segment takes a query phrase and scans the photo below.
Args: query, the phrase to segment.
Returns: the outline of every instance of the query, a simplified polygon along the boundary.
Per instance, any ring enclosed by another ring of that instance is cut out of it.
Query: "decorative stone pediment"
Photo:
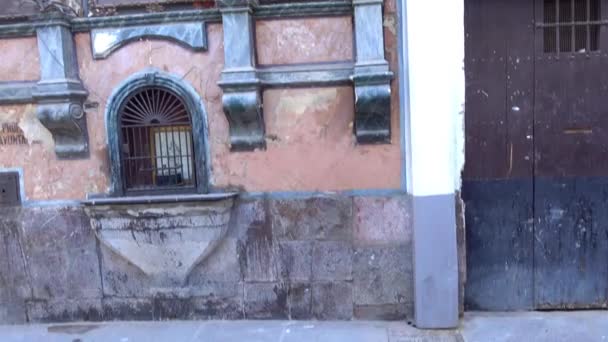
[[[164,288],[183,286],[192,270],[213,253],[214,249],[226,235],[233,206],[233,195],[229,194],[210,199],[182,202],[135,203],[131,204],[124,203],[124,198],[115,202],[109,201],[99,204],[89,200],[85,208],[96,236],[104,247],[137,268],[148,277],[151,287],[160,291]]]

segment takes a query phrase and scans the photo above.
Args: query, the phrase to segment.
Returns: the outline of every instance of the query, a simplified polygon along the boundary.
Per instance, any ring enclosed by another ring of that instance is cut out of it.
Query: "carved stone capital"
[[[354,127],[356,138],[358,143],[366,144],[379,143],[390,143],[391,137],[390,112],[391,114],[391,92],[390,83],[386,82],[369,82],[367,78],[360,79],[354,78],[355,88],[355,122]]]
[[[257,148],[265,148],[265,128],[262,111],[261,100],[261,94],[258,88],[249,88],[238,91],[232,90],[225,90],[223,97],[223,108],[229,123],[231,150],[236,151],[242,151],[253,150]]]
[[[52,134],[55,142],[55,151],[58,157],[63,159],[83,157],[88,155],[88,138],[86,122],[82,99],[74,99],[60,102],[51,102],[43,101],[38,104],[37,109],[37,116],[40,121]]]

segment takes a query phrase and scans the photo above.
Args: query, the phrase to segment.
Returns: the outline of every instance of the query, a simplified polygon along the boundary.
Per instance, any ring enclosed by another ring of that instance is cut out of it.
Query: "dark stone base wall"
[[[411,207],[409,196],[361,197],[342,196],[289,199],[258,198],[237,201],[233,209],[227,234],[210,256],[197,265],[184,284],[159,292],[151,288],[145,274],[99,242],[82,207],[42,207],[0,208],[0,324],[40,322],[123,320],[210,319],[305,319],[338,320],[362,319],[399,320],[412,318],[413,306]]]

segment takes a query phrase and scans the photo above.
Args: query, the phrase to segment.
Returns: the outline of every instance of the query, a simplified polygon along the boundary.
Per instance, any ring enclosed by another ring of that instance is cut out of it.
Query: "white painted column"
[[[406,186],[413,199],[415,323],[418,328],[450,328],[458,326],[458,266],[456,228],[455,193],[460,187],[460,173],[464,159],[464,139],[463,122],[465,87],[464,68],[464,2],[446,0],[438,2],[419,0],[400,0],[401,39],[402,69],[402,95],[406,120],[404,124],[406,150]]]

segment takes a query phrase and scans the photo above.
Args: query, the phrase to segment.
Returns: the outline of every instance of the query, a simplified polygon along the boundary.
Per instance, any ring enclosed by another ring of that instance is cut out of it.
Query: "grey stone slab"
[[[353,279],[353,248],[350,242],[340,241],[319,241],[314,244],[313,253],[313,281],[340,281]]]
[[[349,320],[353,318],[354,312],[352,290],[352,284],[347,282],[336,282],[332,283],[314,283],[312,289],[312,309],[314,317],[321,320]]]
[[[281,240],[309,240],[313,239],[324,240],[349,241],[352,239],[352,198],[345,196],[338,196],[334,197],[313,197],[305,199],[269,199],[269,209],[274,237]]]
[[[267,223],[266,206],[266,201],[263,197],[258,199],[240,200],[236,202],[232,214],[232,219],[227,236],[234,238],[245,238],[249,229],[254,230],[269,224]]]
[[[114,320],[118,321],[122,320],[137,321],[152,321],[154,318],[154,300],[151,298],[118,298],[106,297],[102,299],[102,307],[103,317],[105,321],[110,321]]]
[[[240,247],[241,268],[245,281],[250,282],[270,282],[279,280],[281,266],[280,261],[280,251],[277,242],[266,236],[261,238],[247,240],[246,244]]]
[[[29,298],[32,292],[26,266],[25,260],[23,256],[21,229],[21,209],[17,208],[0,208],[0,324],[18,324],[26,322],[25,298]]]
[[[27,266],[27,261],[24,257],[25,251],[22,232],[22,209],[18,208],[0,208],[0,302],[12,302],[13,300],[27,298],[31,295],[32,291]]]
[[[27,314],[29,321],[34,323],[55,322],[88,321],[99,321],[103,320],[101,298],[96,299],[57,300],[35,300],[27,301]]]
[[[97,298],[101,297],[101,280],[99,273],[98,261],[95,247],[91,250],[84,248],[57,250],[51,250],[29,251],[27,258],[34,298],[41,299],[64,299]]]
[[[452,328],[458,326],[459,314],[459,283],[456,224],[455,201],[454,193],[442,195],[421,197],[413,197],[414,257],[414,283],[415,323],[418,328]]]
[[[347,62],[343,63],[325,63],[297,65],[257,67],[257,76],[262,84],[267,87],[302,86],[307,86],[311,87],[322,86],[350,85],[352,82],[351,77],[354,71],[354,66],[352,62]]]
[[[293,284],[289,284],[288,297],[288,319],[298,320],[313,319],[312,308],[312,286],[309,284],[295,284],[291,283]]]
[[[289,288],[285,284],[277,283],[250,283],[245,284],[244,299],[244,305],[245,317],[248,319],[286,319],[288,316],[288,310],[287,301]]]
[[[205,51],[207,48],[207,36],[206,27],[204,22],[167,23],[155,25],[137,26],[132,26],[112,28],[94,29],[91,32],[91,43],[94,58],[99,59],[107,58],[113,52],[132,41],[145,38],[170,40],[197,51]]]
[[[80,208],[43,207],[24,209],[22,218],[23,252],[28,268],[28,275],[30,280],[34,298],[43,299],[101,298],[101,278],[99,272],[99,263],[94,235],[88,224],[88,221]]]
[[[281,265],[280,274],[282,279],[291,283],[302,282],[310,282],[312,277],[312,259],[313,243],[306,241],[281,241],[279,244]]]
[[[317,17],[340,16],[351,16],[353,12],[352,4],[348,1],[339,0],[337,1],[330,1],[314,2],[314,1],[298,3],[299,2],[292,2],[260,5],[255,8],[254,16],[258,19],[280,19],[306,17]]]
[[[398,304],[365,305],[359,305],[355,304],[354,311],[354,317],[359,320],[389,321],[403,321],[412,317],[413,317],[413,304],[407,303],[400,303]]]
[[[403,196],[387,197],[354,197],[354,225],[353,232],[355,244],[363,246],[367,246],[393,244],[411,244],[413,231],[412,228],[412,215],[411,198],[408,194]]]
[[[413,282],[412,251],[410,245],[401,245],[399,246],[371,247],[361,247],[356,249],[354,254],[353,269],[353,284],[354,300],[355,304],[366,305],[396,304],[413,303]]]
[[[242,319],[245,317],[243,297],[227,298],[208,297],[200,298],[194,298],[191,300],[193,312],[189,314],[189,318],[199,320],[207,320],[211,319],[218,320],[231,320]]]
[[[104,296],[135,298],[148,297],[153,294],[149,287],[149,279],[143,272],[123,258],[106,247],[101,246],[100,250],[101,256],[101,268],[103,283],[103,290]]]
[[[238,240],[234,238],[224,238],[209,256],[194,268],[188,277],[187,285],[195,288],[198,284],[210,282],[236,283],[243,280],[241,273],[238,246]]]
[[[272,229],[266,218],[265,210],[260,208],[260,205],[265,206],[264,202],[260,202],[241,208],[245,210],[242,222],[236,224],[244,226],[238,229],[246,229],[240,240],[238,253],[242,272],[245,281],[250,282],[273,282],[278,281],[281,270],[281,252],[279,246],[278,241],[274,239]]]
[[[154,299],[154,320],[195,320],[218,319],[242,319],[244,316],[242,297],[236,298],[223,298],[210,296],[204,297],[180,298],[168,298],[158,297]]]

